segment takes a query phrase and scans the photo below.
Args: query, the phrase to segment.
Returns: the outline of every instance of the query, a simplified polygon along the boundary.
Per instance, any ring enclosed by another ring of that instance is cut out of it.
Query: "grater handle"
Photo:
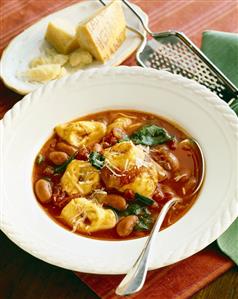
[[[144,21],[141,17],[132,6],[127,0],[120,0],[137,16],[137,17],[141,23],[146,32],[150,35],[153,36],[153,32],[152,32]],[[102,0],[98,0],[100,1]]]

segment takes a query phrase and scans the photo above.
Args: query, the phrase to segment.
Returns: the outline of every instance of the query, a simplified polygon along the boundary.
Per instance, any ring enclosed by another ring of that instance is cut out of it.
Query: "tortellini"
[[[58,125],[55,129],[56,132],[60,137],[71,145],[78,147],[83,146],[87,146],[98,142],[102,139],[106,132],[106,125],[103,123],[95,121],[78,121],[74,122]]]
[[[104,152],[104,157],[106,158],[106,162],[110,166],[116,170],[124,171],[125,170],[129,170],[132,168],[145,159],[145,153],[140,147],[136,146],[130,141],[126,142],[124,142],[118,143],[110,148],[106,149]]]
[[[129,118],[123,117],[122,117],[115,119],[107,128],[107,133],[110,133],[113,128],[116,128],[125,129],[130,125],[132,124],[132,120]]]
[[[141,194],[148,197],[152,196],[154,192],[159,181],[164,180],[167,176],[167,172],[159,165],[151,159],[143,148],[143,147],[139,145],[135,145],[131,142],[122,142],[115,145],[110,148],[105,150],[104,155],[106,159],[106,165],[111,172],[109,176],[108,172],[102,176],[103,181],[108,188],[114,188],[121,192],[123,192],[128,189]],[[138,174],[130,183],[126,184],[121,184],[121,179],[125,174],[132,169],[138,169]]]
[[[89,162],[77,160],[72,160],[67,167],[65,172],[61,179],[61,183],[63,191],[66,191],[68,195],[78,194],[78,193],[83,196],[88,194],[98,187],[100,179],[99,172],[96,168],[92,166]]]
[[[61,216],[66,223],[72,227],[73,231],[79,231],[89,233],[105,229],[109,229],[114,227],[117,222],[117,218],[114,212],[109,209],[105,209],[97,203],[91,200],[85,199],[87,198],[79,198],[73,199],[62,209]]]
[[[158,174],[154,166],[152,164],[150,168],[144,168],[141,172],[135,179],[134,181],[130,183],[118,188],[119,191],[123,192],[126,190],[131,190],[144,196],[151,197],[153,194],[157,186],[158,182]]]

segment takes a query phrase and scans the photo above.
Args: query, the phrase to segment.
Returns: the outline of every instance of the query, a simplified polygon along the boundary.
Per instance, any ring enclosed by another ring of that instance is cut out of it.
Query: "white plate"
[[[23,79],[21,74],[27,70],[30,61],[34,58],[42,55],[42,50],[47,46],[47,42],[45,42],[44,37],[49,21],[59,18],[67,19],[76,26],[79,22],[85,19],[94,13],[98,8],[102,7],[99,1],[90,1],[81,2],[49,15],[27,29],[13,39],[4,51],[2,55],[0,67],[0,75],[4,83],[11,89],[21,94],[26,94],[40,87],[46,83],[29,82]],[[104,64],[97,62],[95,62],[84,69],[98,68],[102,68],[110,66],[116,66],[120,64],[138,48],[142,40],[138,34],[128,30],[126,39],[121,46],[110,59]],[[137,17],[127,8],[123,5],[127,24],[140,32],[144,35],[144,31]],[[148,17],[138,6],[134,5],[133,6],[147,25],[148,22]]]
[[[147,238],[125,241],[106,241],[90,239],[71,233],[50,219],[37,202],[34,196],[31,183],[33,162],[36,155],[56,124],[68,121],[80,116],[103,110],[124,108],[157,113],[179,124],[199,142],[204,152],[206,163],[206,177],[199,198],[186,215],[175,224],[159,233],[150,262],[150,269],[161,267],[181,260],[197,252],[219,237],[238,216],[237,179],[237,135],[238,121],[233,111],[215,95],[197,83],[176,75],[161,71],[136,67],[116,67],[107,69],[84,71],[63,79],[52,82],[28,95],[8,112],[1,123],[2,132],[3,155],[0,162],[2,173],[1,181],[3,184],[1,194],[1,229],[12,241],[31,254],[47,262],[66,268],[82,272],[116,274],[125,272],[132,266]]]

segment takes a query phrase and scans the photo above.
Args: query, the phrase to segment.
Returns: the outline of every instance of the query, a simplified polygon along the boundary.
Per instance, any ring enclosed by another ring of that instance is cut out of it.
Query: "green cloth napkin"
[[[202,44],[202,50],[211,61],[223,72],[232,83],[238,87],[238,33],[230,33],[214,31],[207,31],[203,33]]]
[[[217,242],[221,250],[227,255],[238,265],[238,219],[236,219],[228,229],[218,238]]]
[[[207,31],[203,33],[202,44],[202,50],[213,63],[229,78],[231,82],[238,87],[238,34],[234,33],[230,33],[213,31]],[[227,255],[238,265],[238,217],[227,230],[219,237],[217,241],[220,248],[223,252]],[[232,109],[238,114],[238,99],[232,103]]]

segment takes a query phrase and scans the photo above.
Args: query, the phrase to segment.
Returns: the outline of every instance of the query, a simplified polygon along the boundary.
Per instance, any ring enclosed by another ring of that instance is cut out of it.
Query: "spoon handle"
[[[149,35],[152,35],[152,32],[151,31],[145,23],[143,19],[141,18],[140,13],[139,15],[136,11],[129,2],[130,1],[124,0],[121,1],[135,14],[141,23],[145,30]]]
[[[129,295],[134,293],[138,291],[143,287],[145,280],[148,268],[148,263],[150,255],[150,250],[153,245],[154,241],[166,215],[171,206],[180,200],[179,198],[173,198],[167,202],[162,209],[155,223],[148,239],[141,253],[136,261],[132,267],[116,289],[116,294],[122,296]]]

